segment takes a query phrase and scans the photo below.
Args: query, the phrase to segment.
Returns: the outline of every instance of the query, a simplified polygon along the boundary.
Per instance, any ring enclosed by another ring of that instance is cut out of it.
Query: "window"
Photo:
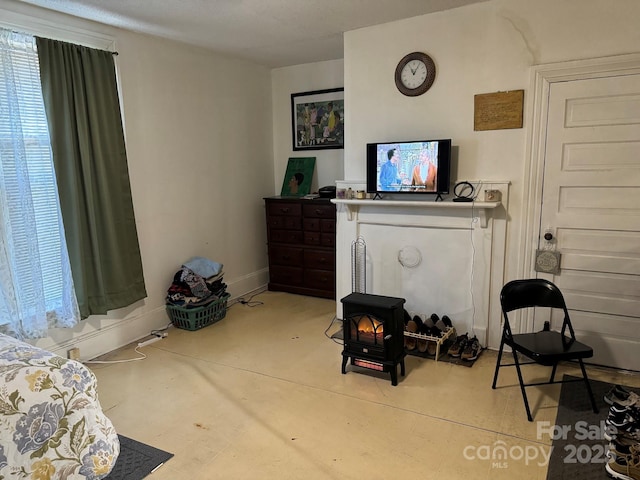
[[[9,324],[9,330],[26,337],[42,336],[50,326],[71,326],[79,320],[61,218],[47,123],[42,96],[35,39],[31,36],[0,29],[0,291],[0,324]]]

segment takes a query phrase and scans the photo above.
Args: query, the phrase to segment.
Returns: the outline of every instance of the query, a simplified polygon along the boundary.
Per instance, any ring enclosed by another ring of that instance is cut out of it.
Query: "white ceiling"
[[[487,0],[19,0],[25,3],[137,32],[154,35],[208,48],[229,56],[238,57],[270,67],[278,67],[343,58],[342,32],[480,2]]]

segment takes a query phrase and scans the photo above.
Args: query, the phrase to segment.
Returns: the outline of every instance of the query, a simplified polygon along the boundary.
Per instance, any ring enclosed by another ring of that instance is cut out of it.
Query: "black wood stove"
[[[343,330],[344,342],[342,368],[342,373],[346,374],[346,365],[350,358],[351,365],[390,373],[392,385],[397,386],[397,364],[401,365],[401,375],[405,376],[404,323],[404,299],[384,296],[358,293],[352,293],[341,300],[343,307]]]

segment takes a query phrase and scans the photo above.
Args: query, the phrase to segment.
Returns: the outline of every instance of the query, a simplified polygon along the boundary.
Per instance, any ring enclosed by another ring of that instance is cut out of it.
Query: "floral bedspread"
[[[100,479],[108,475],[114,465],[120,450],[117,434],[110,420],[103,414],[97,395],[97,381],[95,375],[81,363],[66,359],[8,336],[0,334],[0,480],[19,479],[42,480]]]

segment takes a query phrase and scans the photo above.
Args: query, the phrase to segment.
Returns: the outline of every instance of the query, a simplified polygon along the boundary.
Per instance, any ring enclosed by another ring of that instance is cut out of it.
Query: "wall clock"
[[[421,52],[412,52],[403,57],[398,64],[395,71],[395,82],[398,89],[401,93],[407,96],[418,96],[424,94],[432,85],[435,79],[436,68],[432,58],[426,54]]]

